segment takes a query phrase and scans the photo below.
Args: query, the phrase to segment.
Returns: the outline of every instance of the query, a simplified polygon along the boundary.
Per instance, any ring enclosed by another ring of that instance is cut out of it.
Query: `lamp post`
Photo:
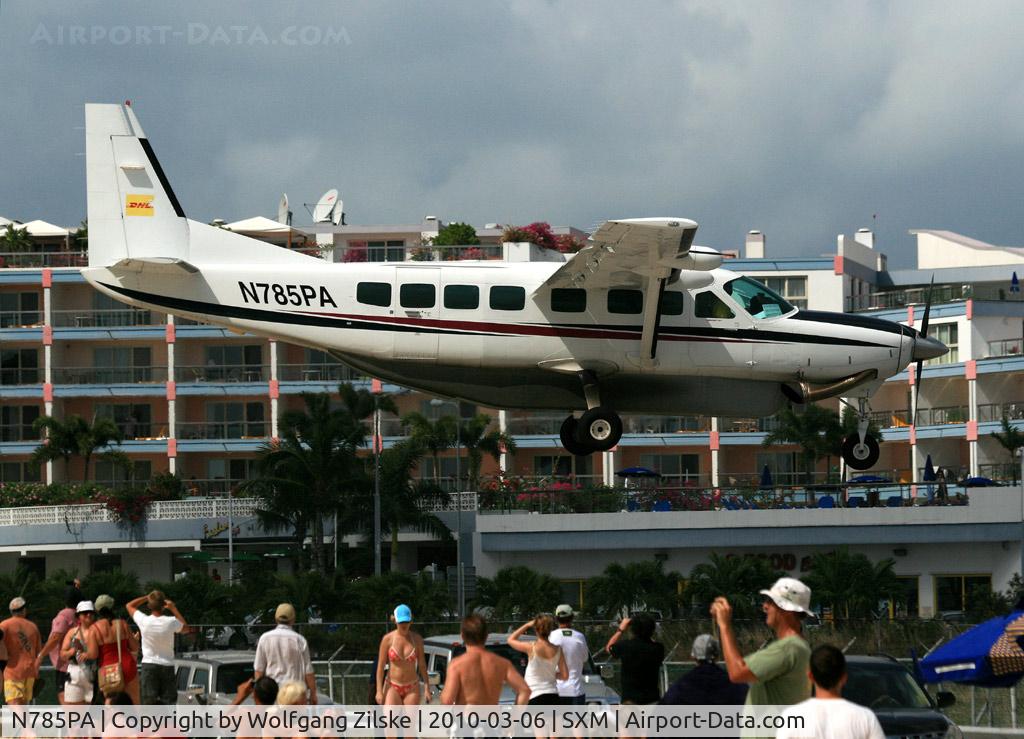
[[[379,402],[380,394],[382,389],[378,380],[373,380],[374,404],[373,427],[374,461],[374,505],[373,512],[374,558],[374,574],[378,576],[382,575],[381,548],[382,544],[381,525],[380,469],[381,424]],[[337,537],[337,529],[334,536]]]
[[[457,615],[461,619],[465,612],[465,600],[464,573],[462,551],[462,518],[463,498],[461,488],[461,428],[460,407],[457,401],[437,399],[432,399],[431,405],[438,407],[450,404],[455,408],[456,432],[456,488],[455,495],[457,510],[456,574],[457,584]]]

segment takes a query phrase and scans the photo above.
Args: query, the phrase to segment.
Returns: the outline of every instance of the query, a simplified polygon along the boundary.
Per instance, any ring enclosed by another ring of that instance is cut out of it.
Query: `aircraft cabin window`
[[[743,307],[752,317],[761,319],[779,316],[791,311],[795,308],[781,296],[763,284],[748,277],[742,277],[727,282],[724,286],[725,291]]]
[[[493,310],[501,310],[512,311],[525,309],[525,290],[523,287],[507,286],[493,286],[490,290],[489,306]]]
[[[400,286],[400,305],[404,308],[434,308],[436,301],[436,287],[432,284],[415,283],[405,284]]]
[[[444,307],[447,309],[457,309],[464,310],[477,309],[479,306],[479,287],[474,285],[448,285],[444,287]]]
[[[683,292],[678,291],[664,291],[661,297],[660,306],[660,313],[663,315],[670,315],[677,316],[683,314],[684,304]]]
[[[357,284],[357,291],[356,295],[358,303],[386,307],[391,306],[392,288],[391,283],[372,282],[361,282]]]
[[[621,314],[639,314],[643,312],[644,295],[642,291],[631,289],[610,289],[608,292],[607,303],[607,310],[610,313]]]
[[[734,312],[729,308],[727,304],[711,291],[706,291],[696,295],[694,299],[694,308],[695,316],[699,318],[711,318],[726,319],[735,317]]]
[[[556,312],[562,312],[577,313],[586,311],[587,298],[585,289],[573,288],[553,288],[551,292],[551,309]]]

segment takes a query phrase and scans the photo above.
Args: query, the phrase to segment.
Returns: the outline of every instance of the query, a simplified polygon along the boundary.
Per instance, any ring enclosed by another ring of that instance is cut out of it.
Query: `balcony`
[[[906,410],[881,410],[879,411],[873,411],[869,414],[871,422],[875,424],[880,428],[891,428],[906,427],[910,425],[910,411]]]
[[[0,311],[0,328],[31,328],[43,325],[43,315],[41,311],[37,310],[32,311],[22,310],[14,311]]]
[[[957,424],[965,423],[969,418],[969,409],[967,405],[957,405],[953,406],[949,406],[925,408],[919,408],[917,416],[917,427],[942,425]]]
[[[0,442],[36,442],[42,439],[41,432],[34,429],[32,424],[14,424],[10,425],[0,425]]]
[[[242,439],[268,439],[270,424],[263,421],[252,422],[240,421],[219,422],[213,421],[206,422],[195,422],[179,423],[177,429],[178,439],[211,440]]]
[[[1024,350],[1024,339],[1019,338],[990,341],[988,343],[986,358],[994,358],[1003,357],[1020,356]]]
[[[25,385],[37,385],[43,382],[43,370],[40,368],[4,368],[0,370],[0,385],[6,386]]]
[[[364,376],[346,366],[338,364],[279,364],[278,369],[278,380],[286,382],[300,381],[305,382],[345,382],[363,378]]]
[[[55,328],[102,328],[148,326],[163,325],[165,321],[162,316],[157,316],[151,311],[132,308],[123,309],[69,310],[52,311],[52,323]]]
[[[30,268],[83,267],[88,266],[88,255],[86,251],[70,252],[59,252],[42,251],[38,252],[0,252],[0,268]]]
[[[1000,422],[1004,417],[1010,420],[1019,420],[1024,419],[1024,401],[1010,401],[1002,403],[978,404],[978,420],[980,423],[989,422]]]
[[[0,509],[0,526],[18,526],[56,524],[63,526],[73,524],[117,522],[115,517],[104,505],[93,504],[43,506]],[[150,505],[147,517],[148,521],[206,519],[211,520],[228,517],[229,513],[236,517],[247,517],[255,515],[258,500],[251,498],[234,498],[230,502],[226,499],[213,499],[166,501],[157,501]]]
[[[54,367],[53,372],[53,384],[85,385],[98,384],[102,385],[148,383],[161,383],[167,380],[167,366],[144,366],[128,367],[120,366],[118,367]]]
[[[175,367],[175,379],[179,382],[214,383],[223,383],[262,382],[269,379],[270,373],[268,367],[257,365],[208,365],[184,365]]]

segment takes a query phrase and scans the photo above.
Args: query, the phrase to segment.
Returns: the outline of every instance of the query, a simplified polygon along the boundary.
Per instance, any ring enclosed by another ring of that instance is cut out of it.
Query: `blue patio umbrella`
[[[871,474],[866,474],[853,477],[847,481],[851,483],[892,483],[891,479],[887,477]]]
[[[926,482],[933,482],[937,480],[937,476],[933,464],[932,458],[929,453],[926,458],[923,476],[923,480]]]
[[[762,470],[760,478],[760,488],[773,488],[773,482],[771,472],[768,465],[765,464]]]
[[[1024,675],[1024,601],[1018,601],[1013,612],[1007,616],[993,618],[969,630],[930,653],[918,664],[922,679],[927,683],[946,682],[955,682],[988,687],[1005,687],[1013,685]]]
[[[616,476],[627,478],[652,477],[661,477],[660,473],[644,467],[631,467],[615,472]]]
[[[1020,292],[1020,285],[1018,277],[1016,271],[1014,271],[1011,278],[1010,291],[1011,293],[1016,292]]]

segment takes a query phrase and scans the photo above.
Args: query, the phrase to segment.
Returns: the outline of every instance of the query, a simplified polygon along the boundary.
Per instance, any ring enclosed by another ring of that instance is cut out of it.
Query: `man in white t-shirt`
[[[586,705],[586,699],[583,684],[583,669],[589,658],[589,650],[585,636],[573,627],[574,611],[570,605],[562,604],[555,609],[555,616],[559,627],[549,635],[550,644],[561,647],[569,673],[567,680],[557,680],[558,695],[562,705]]]
[[[289,682],[306,683],[308,703],[316,705],[318,699],[314,672],[307,640],[293,629],[297,615],[291,603],[280,603],[275,612],[276,628],[261,635],[257,644],[254,662],[254,679],[258,680],[265,675],[275,680],[279,686]]]
[[[143,658],[140,667],[140,697],[142,705],[172,705],[177,703],[177,691],[174,666],[174,635],[181,632],[187,623],[172,601],[167,599],[162,591],[155,590],[147,595],[140,596],[126,604],[128,614],[140,628]],[[151,613],[146,614],[138,609],[144,602]]]
[[[776,733],[776,739],[792,739],[810,737],[817,739],[886,739],[876,715],[869,709],[841,698],[842,689],[847,680],[845,657],[839,649],[830,645],[822,645],[812,651],[809,662],[809,675],[815,687],[815,696],[785,710],[782,715],[787,720],[785,726],[791,727],[793,717],[802,717],[804,728],[781,728]]]

